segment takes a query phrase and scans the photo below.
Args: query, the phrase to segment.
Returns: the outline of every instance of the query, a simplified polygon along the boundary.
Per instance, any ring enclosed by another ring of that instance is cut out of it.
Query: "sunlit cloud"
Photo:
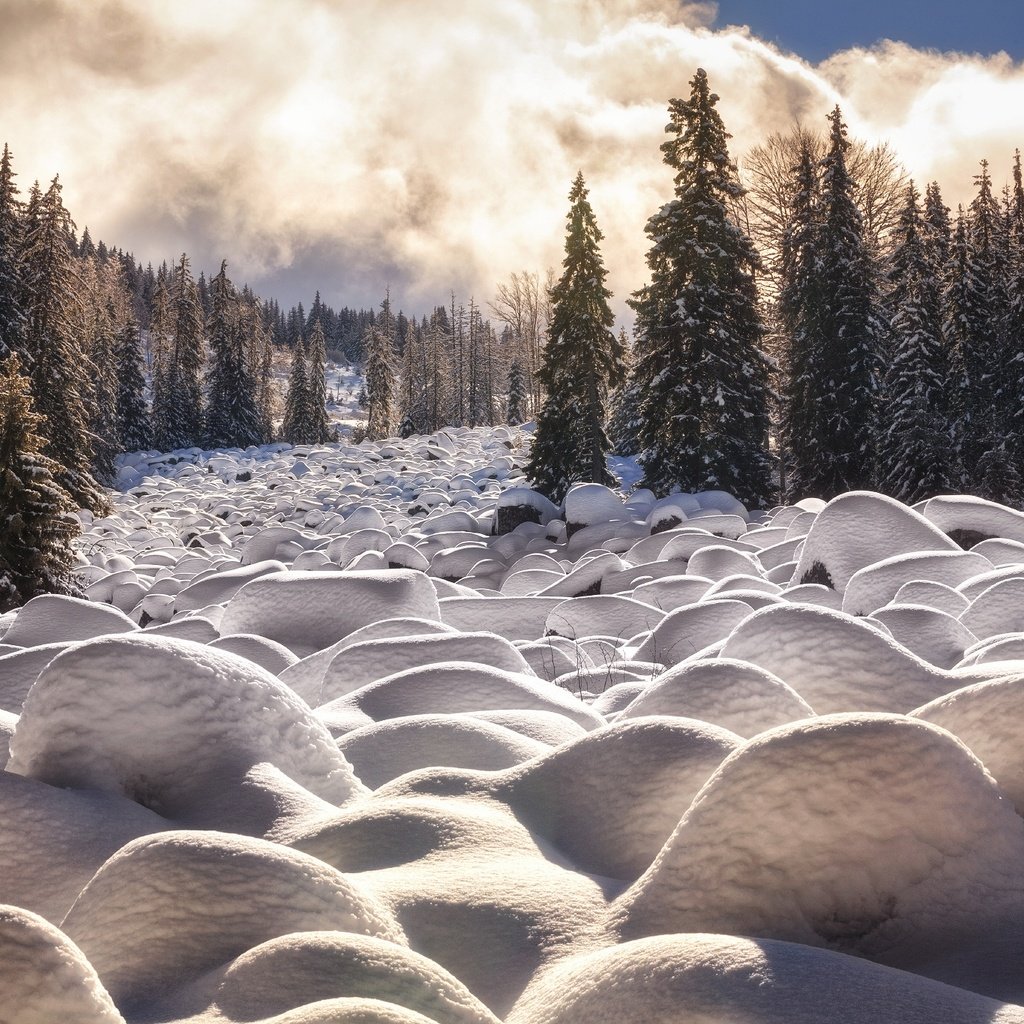
[[[847,51],[816,67],[765,43],[741,27],[713,30],[714,5],[653,0],[460,0],[375,2],[244,0],[143,5],[126,0],[0,0],[0,132],[11,144],[22,186],[60,171],[75,220],[98,236],[156,262],[187,249],[201,268],[229,259],[233,276],[289,303],[319,289],[332,304],[375,305],[387,285],[401,307],[420,312],[450,293],[484,302],[510,271],[559,265],[569,184],[582,168],[605,239],[604,253],[618,305],[645,280],[645,219],[671,195],[671,175],[659,160],[667,99],[684,94],[696,66],[707,68],[733,139],[733,155],[797,120],[824,126],[824,115],[839,101],[854,133],[891,142],[916,178],[940,180],[950,202],[967,199],[979,158],[991,159],[998,185],[1008,173],[1013,150],[1024,138],[1024,70],[1004,56],[984,58],[921,51],[899,44]]]

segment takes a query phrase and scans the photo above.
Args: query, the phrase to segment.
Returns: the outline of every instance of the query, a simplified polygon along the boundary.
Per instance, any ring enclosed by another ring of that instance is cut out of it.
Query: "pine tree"
[[[149,449],[152,442],[152,427],[144,396],[145,380],[142,370],[142,359],[139,341],[139,328],[130,310],[119,328],[115,344],[114,357],[117,370],[116,411],[118,434],[122,450],[131,452]]]
[[[879,445],[881,486],[886,492],[908,504],[948,491],[951,485],[950,442],[946,397],[947,377],[942,331],[941,290],[930,261],[916,188],[910,182],[906,194],[906,204],[897,229],[897,242],[891,263],[895,312],[891,323],[892,357],[885,379],[884,396],[888,417]]]
[[[43,453],[46,443],[40,431],[42,418],[33,408],[30,381],[22,374],[19,356],[12,354],[0,362],[0,509],[4,510],[0,518],[0,613],[16,608],[40,593],[75,593],[71,573],[75,558],[71,544],[77,529],[71,500],[54,480],[61,468]]]
[[[24,341],[25,315],[21,302],[23,269],[21,262],[22,240],[22,227],[19,215],[20,205],[18,201],[10,150],[5,143],[0,165],[0,358],[11,352],[23,350]]]
[[[26,312],[25,349],[35,408],[46,419],[40,420],[40,430],[49,443],[48,455],[59,467],[55,479],[77,505],[95,512],[106,512],[107,501],[91,470],[94,447],[83,399],[83,377],[87,363],[79,347],[79,324],[72,301],[75,290],[71,248],[73,224],[62,202],[60,181],[55,177],[45,195],[34,189],[24,243],[24,305]]]
[[[326,344],[324,330],[321,320],[318,316],[313,322],[309,337],[305,420],[309,443],[322,444],[332,440],[334,436],[326,411],[327,400],[325,374],[326,370]]]
[[[257,405],[253,378],[246,357],[249,321],[242,315],[239,298],[226,274],[226,261],[223,261],[219,272],[210,284],[210,312],[207,331],[211,356],[207,377],[207,400],[205,412],[205,442],[210,447],[245,447],[262,443],[263,432]]]
[[[518,360],[514,359],[510,365],[507,380],[507,388],[508,394],[507,403],[506,422],[513,426],[522,424],[525,420],[528,401],[528,389],[525,374]]]
[[[300,334],[294,348],[285,406],[285,411],[280,433],[282,438],[292,444],[307,444],[308,433],[306,416],[309,405],[308,392],[307,356],[305,343]]]
[[[781,286],[778,303],[778,316],[783,338],[784,388],[780,416],[781,459],[787,495],[796,500],[812,492],[817,467],[823,462],[822,442],[825,436],[824,416],[828,409],[817,400],[817,378],[820,368],[816,364],[823,351],[821,321],[823,298],[820,290],[821,270],[818,248],[821,235],[819,216],[819,181],[809,145],[806,141],[801,147],[795,175],[790,205],[790,218],[783,235],[781,250]]]
[[[390,436],[394,427],[394,408],[396,393],[391,334],[387,326],[390,321],[388,314],[388,302],[386,298],[382,306],[384,313],[379,322],[371,326],[364,337],[364,345],[367,353],[366,380],[368,415],[366,438],[370,440],[379,440]]]
[[[1007,303],[1002,333],[1005,339],[1005,357],[998,385],[997,406],[1007,411],[1006,439],[1014,463],[1019,467],[1024,466],[1024,184],[1022,180],[1021,156],[1019,150],[1015,152],[1013,170],[1013,187],[1008,258],[1006,267]]]
[[[792,292],[783,296],[783,319],[789,334],[789,387],[784,418],[784,435],[793,460],[792,486],[805,496],[831,497],[845,490],[869,488],[875,483],[875,415],[877,398],[879,358],[884,336],[876,279],[863,237],[862,219],[854,198],[856,186],[848,170],[845,155],[849,145],[838,106],[830,116],[830,147],[820,166],[817,209],[806,210],[807,172],[805,159],[800,162],[796,203],[804,211],[794,219]]]
[[[157,279],[149,328],[150,348],[152,359],[152,443],[161,451],[171,450],[176,439],[172,393],[171,365],[173,349],[173,337],[170,315],[170,300],[165,277],[161,274]]]
[[[623,380],[611,393],[609,400],[609,413],[607,431],[613,452],[620,456],[634,456],[640,452],[639,434],[642,425],[640,416],[641,400],[640,388],[636,378],[633,351],[623,327],[618,338],[617,346],[625,372]]]
[[[192,277],[188,256],[183,253],[174,272],[172,294],[172,312],[174,328],[173,350],[172,397],[177,438],[176,448],[195,445],[201,440],[203,429],[203,401],[201,377],[205,360],[204,345],[204,316],[196,284]]]
[[[645,485],[658,492],[724,488],[752,507],[766,502],[771,484],[768,445],[768,362],[760,348],[765,332],[758,309],[754,273],[759,261],[750,240],[731,219],[727,209],[743,194],[727,151],[727,135],[703,69],[692,79],[690,100],[671,100],[668,133],[674,137],[661,146],[667,164],[675,170],[675,198],[649,219],[646,231],[653,244],[647,256],[653,279],[630,302],[636,312],[637,382],[644,399],[640,435]]]
[[[614,319],[608,303],[611,293],[604,285],[606,273],[598,245],[603,238],[589,202],[583,175],[579,171],[570,190],[563,273],[551,292],[553,315],[539,373],[548,397],[538,417],[531,458],[524,471],[534,487],[559,503],[573,482],[615,483],[606,467],[606,454],[611,446],[604,430],[609,386],[621,378],[623,369],[612,327]]]

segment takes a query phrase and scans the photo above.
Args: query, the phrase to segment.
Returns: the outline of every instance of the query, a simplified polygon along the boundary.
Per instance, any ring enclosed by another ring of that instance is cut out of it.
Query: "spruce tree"
[[[80,326],[73,303],[72,222],[62,202],[60,181],[55,177],[45,195],[34,189],[24,247],[24,304],[26,313],[25,348],[35,408],[43,416],[39,428],[49,443],[48,455],[58,464],[57,481],[78,506],[102,513],[107,509],[107,500],[92,474],[94,447],[83,399],[87,362],[80,348]]]
[[[528,388],[525,374],[518,360],[513,359],[510,365],[507,380],[507,401],[506,422],[510,425],[516,426],[525,422],[528,399]]]
[[[563,273],[551,292],[553,315],[539,373],[547,395],[537,421],[531,459],[524,471],[534,487],[558,503],[574,482],[615,483],[606,467],[606,455],[610,445],[604,429],[609,385],[622,379],[623,367],[612,328],[614,318],[608,303],[611,294],[604,284],[606,273],[598,245],[603,238],[589,202],[583,175],[579,171],[570,190]]]
[[[210,311],[207,329],[211,358],[206,381],[207,399],[205,413],[205,443],[210,447],[246,447],[261,443],[264,435],[255,392],[255,385],[247,356],[250,320],[242,314],[241,301],[226,274],[226,261],[223,261],[219,272],[210,284]]]
[[[784,231],[781,248],[781,285],[778,303],[779,320],[783,338],[784,387],[781,405],[781,459],[787,496],[796,501],[812,492],[816,485],[817,467],[822,464],[826,409],[817,399],[819,362],[823,353],[821,271],[819,249],[821,234],[819,216],[820,198],[817,172],[809,144],[805,141],[801,147],[792,190],[789,221]]]
[[[319,316],[313,321],[308,346],[307,386],[306,397],[307,407],[305,417],[309,443],[322,444],[332,440],[334,436],[326,410],[327,397],[325,376],[326,370],[326,341],[322,323]]]
[[[308,425],[306,419],[309,406],[308,389],[307,358],[305,342],[300,334],[294,348],[281,431],[282,439],[292,444],[308,444]]]
[[[22,292],[22,226],[10,150],[5,143],[0,165],[0,358],[11,352],[23,350],[24,341],[25,315],[21,300]]]
[[[394,428],[395,382],[391,336],[379,322],[370,327],[365,336],[364,342],[367,353],[366,376],[367,409],[368,415],[366,438],[370,440],[379,440],[390,436]]]
[[[793,463],[792,488],[802,495],[829,498],[845,490],[869,488],[875,483],[875,420],[880,352],[884,337],[884,325],[880,316],[876,277],[864,242],[862,217],[855,201],[856,186],[845,162],[849,143],[839,107],[830,116],[830,146],[820,165],[817,208],[807,208],[807,166],[803,158],[798,176],[793,250],[786,258],[793,260],[792,275],[783,293],[783,320],[788,332],[789,385],[784,416],[784,435]]]
[[[152,427],[144,396],[145,387],[137,321],[129,310],[121,325],[116,336],[114,356],[117,370],[116,411],[118,434],[122,450],[131,452],[149,449],[152,442]]]
[[[730,217],[729,209],[743,193],[727,151],[727,135],[702,68],[692,79],[690,100],[671,100],[668,133],[673,137],[661,146],[665,161],[675,172],[675,198],[650,218],[645,230],[652,242],[647,258],[653,279],[630,301],[636,313],[637,383],[643,398],[640,437],[646,486],[662,494],[672,490],[727,489],[751,507],[764,504],[771,488],[768,448],[768,362],[760,347],[765,333],[758,307],[754,275],[759,260],[750,240]]]
[[[15,609],[35,596],[45,593],[75,593],[71,574],[75,559],[71,543],[77,531],[77,523],[69,497],[55,481],[62,468],[44,454],[46,442],[41,433],[42,418],[33,408],[30,381],[22,374],[19,356],[12,354],[0,362],[0,509],[4,510],[0,518],[0,613]]]
[[[885,377],[884,396],[887,419],[879,444],[881,488],[907,505],[949,490],[951,485],[950,442],[946,394],[947,376],[942,330],[941,289],[930,261],[916,188],[910,182],[906,192],[906,204],[900,218],[891,267],[895,311],[891,322],[892,358]]]

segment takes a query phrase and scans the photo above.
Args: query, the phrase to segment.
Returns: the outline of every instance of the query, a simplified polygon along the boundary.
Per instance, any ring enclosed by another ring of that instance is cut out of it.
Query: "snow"
[[[636,460],[612,460],[625,488],[574,487],[561,508],[527,487],[528,434],[516,428],[449,428],[434,437],[370,443],[125,456],[110,516],[84,517],[77,572],[88,599],[41,598],[0,619],[0,759],[11,748],[0,782],[0,1018],[29,1021],[260,1021],[533,1024],[621,1021],[1024,1021],[1024,774],[1020,766],[1024,649],[1024,513],[973,498],[941,497],[912,508],[866,491],[751,513],[724,492],[657,496],[634,488]]]

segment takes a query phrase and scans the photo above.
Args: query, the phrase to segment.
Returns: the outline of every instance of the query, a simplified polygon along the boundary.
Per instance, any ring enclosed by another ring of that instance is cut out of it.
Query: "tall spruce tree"
[[[370,440],[379,440],[390,436],[395,427],[396,386],[393,349],[393,319],[390,314],[389,296],[386,296],[381,307],[381,314],[367,330],[364,336],[364,347],[367,354],[366,376],[367,409],[368,415],[366,437]]]
[[[791,309],[783,314],[790,333],[790,384],[785,416],[787,445],[793,458],[792,486],[805,496],[831,497],[845,490],[873,487],[875,480],[875,421],[880,353],[885,333],[879,310],[877,282],[863,237],[862,217],[855,201],[856,185],[845,163],[849,142],[838,106],[830,115],[830,146],[820,165],[818,210],[803,214],[807,227],[799,230],[802,255],[794,257],[798,279]],[[802,193],[807,170],[802,160],[796,193]]]
[[[690,100],[671,100],[668,133],[673,137],[661,146],[665,161],[675,172],[675,198],[649,219],[646,231],[653,244],[646,257],[653,279],[630,300],[636,314],[637,384],[644,397],[640,434],[645,485],[662,494],[671,490],[727,489],[751,507],[766,503],[771,486],[768,447],[768,362],[760,347],[765,333],[758,307],[754,276],[758,261],[753,245],[727,212],[743,193],[728,154],[727,135],[705,72],[700,68],[692,79]]]
[[[514,358],[510,364],[507,379],[507,395],[506,422],[510,425],[519,425],[525,422],[529,395],[527,380],[521,364]]]
[[[117,369],[116,412],[118,433],[122,449],[129,452],[147,450],[152,443],[152,427],[144,396],[145,388],[138,324],[130,310],[121,324],[117,334],[114,356]]]
[[[44,454],[46,442],[41,432],[41,416],[33,410],[30,381],[23,375],[17,353],[0,360],[0,510],[0,614],[15,608],[41,593],[75,593],[72,575],[74,556],[71,543],[77,531],[77,523],[69,497],[55,481],[62,468]]]
[[[24,241],[23,260],[24,309],[27,314],[24,345],[36,410],[44,417],[38,426],[49,444],[48,455],[58,465],[57,482],[78,506],[102,513],[108,508],[105,496],[91,472],[94,447],[82,394],[86,391],[83,379],[88,360],[82,356],[78,335],[80,327],[73,304],[74,284],[72,221],[62,202],[60,181],[55,177],[44,195],[35,188]]]
[[[25,314],[22,305],[22,228],[17,189],[14,182],[14,174],[10,150],[5,143],[0,164],[0,358],[13,351],[22,351],[24,342]]]
[[[327,397],[325,376],[326,370],[326,341],[321,319],[318,315],[313,321],[308,346],[307,389],[306,396],[307,408],[305,414],[309,443],[323,444],[333,439],[334,435],[326,410]]]
[[[223,261],[219,272],[210,284],[210,312],[207,331],[211,357],[207,378],[207,399],[205,411],[205,443],[210,447],[245,447],[262,443],[263,434],[260,417],[257,409],[254,383],[246,358],[248,320],[241,315],[240,301],[226,273],[226,261]]]
[[[894,314],[891,323],[891,360],[885,377],[884,398],[887,417],[879,445],[879,480],[883,490],[907,504],[950,490],[952,475],[947,400],[947,372],[942,331],[941,286],[930,258],[916,189],[911,181],[906,190],[906,203],[898,225],[891,267]]]
[[[563,273],[551,291],[552,319],[539,373],[547,396],[537,421],[531,458],[524,471],[534,487],[558,503],[574,482],[615,483],[606,467],[606,454],[610,446],[605,430],[608,390],[622,379],[624,368],[612,329],[614,318],[608,303],[611,294],[604,284],[606,273],[598,244],[603,237],[591,208],[583,175],[579,171],[570,189]]]
[[[293,444],[308,444],[308,427],[306,416],[309,407],[307,361],[306,345],[300,333],[294,346],[283,420],[280,433],[283,439]]]

